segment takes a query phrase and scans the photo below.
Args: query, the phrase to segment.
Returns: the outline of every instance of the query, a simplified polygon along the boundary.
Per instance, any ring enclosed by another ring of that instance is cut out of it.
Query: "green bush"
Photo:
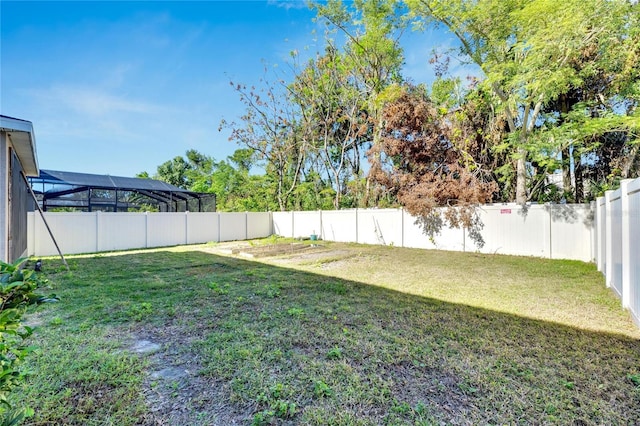
[[[2,426],[16,425],[33,414],[33,410],[29,408],[12,406],[8,401],[8,397],[11,391],[22,384],[25,378],[25,372],[20,369],[20,365],[34,348],[26,345],[26,339],[32,334],[33,329],[21,323],[22,316],[29,305],[56,300],[55,295],[47,297],[36,294],[36,290],[46,285],[46,280],[41,279],[31,270],[21,269],[26,260],[21,258],[13,263],[5,263],[0,261],[0,419]]]

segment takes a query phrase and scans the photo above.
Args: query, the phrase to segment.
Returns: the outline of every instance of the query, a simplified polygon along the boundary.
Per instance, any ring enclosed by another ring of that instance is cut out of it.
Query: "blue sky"
[[[308,9],[303,1],[207,1],[185,2],[154,1],[68,2],[15,2],[2,0],[0,4],[0,109],[2,114],[32,121],[35,129],[40,168],[47,169],[128,176],[144,171],[153,174],[161,163],[194,148],[221,161],[240,146],[228,140],[229,130],[217,131],[221,120],[233,121],[242,114],[243,108],[229,81],[256,85],[264,75],[265,63],[285,69],[292,50],[311,54],[321,47],[316,43],[314,11]],[[432,79],[432,71],[427,63],[433,45],[450,43],[446,36],[412,33],[405,40],[406,74],[417,82]]]

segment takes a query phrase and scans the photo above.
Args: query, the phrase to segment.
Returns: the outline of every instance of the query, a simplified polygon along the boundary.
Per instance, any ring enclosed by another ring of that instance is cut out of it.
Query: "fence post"
[[[184,212],[185,218],[185,245],[188,245],[189,243],[189,219],[188,215],[189,211],[188,210]]]
[[[269,214],[270,228],[269,227],[270,236],[274,234],[275,234],[275,228],[273,218],[273,213],[274,212],[270,211],[267,213]]]
[[[146,210],[144,214],[145,220],[145,248],[148,248],[149,246],[149,212],[147,211]]]
[[[404,247],[404,235],[405,231],[404,220],[404,208],[402,207],[400,207],[401,223],[401,247]]]
[[[548,229],[549,249],[549,259],[553,259],[553,237],[552,233],[553,217],[553,208],[554,208],[553,204],[549,204],[549,206],[548,213],[549,211],[548,220],[549,220],[548,225]]]
[[[601,273],[605,273],[604,266],[606,262],[606,252],[605,248],[606,242],[606,232],[605,223],[606,215],[605,211],[606,203],[604,197],[598,197],[596,200],[596,235],[597,246],[596,250],[597,262],[597,268]]]
[[[612,236],[612,216],[611,218],[612,203],[611,198],[615,191],[609,190],[605,192],[605,233],[606,231],[605,240],[605,272],[604,270],[606,286],[611,288],[611,281],[613,277],[613,268],[612,249],[613,245]]]
[[[466,252],[466,227],[463,225],[461,226],[462,230],[462,246],[463,250],[462,251],[463,253]]]
[[[631,219],[629,190],[628,186],[632,179],[625,179],[620,182],[621,199],[622,207],[622,232],[621,236],[622,242],[622,257],[621,261],[622,265],[622,296],[621,296],[623,308],[630,308],[631,282],[631,266],[630,238],[631,228],[630,219]]]
[[[101,235],[100,231],[101,221],[101,210],[100,212],[99,210],[95,212],[96,233],[96,252],[100,252],[100,239]]]
[[[597,210],[596,205],[597,207],[596,201],[591,201],[589,205],[590,209],[590,214],[592,218],[590,230],[591,240],[590,238],[591,244],[591,260],[597,264],[597,237],[596,218]]]
[[[245,211],[245,241],[249,239],[248,236],[249,236],[248,229],[248,212]]]
[[[356,241],[354,242],[359,243],[359,239],[358,224],[358,208],[356,208],[355,211],[355,225]]]

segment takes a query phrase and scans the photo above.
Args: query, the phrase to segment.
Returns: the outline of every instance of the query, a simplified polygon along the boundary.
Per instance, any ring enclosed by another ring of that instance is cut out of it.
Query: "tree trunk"
[[[571,173],[570,167],[571,163],[570,158],[570,151],[569,147],[561,149],[561,156],[562,176],[563,190],[565,193],[569,193],[573,192],[572,190]]]
[[[570,145],[561,149],[561,161],[563,185],[563,192],[566,194],[573,193],[573,190],[571,178],[571,162]],[[559,98],[559,109],[561,114],[559,124],[564,122],[566,115],[569,111],[569,101],[566,94],[561,94]],[[577,181],[576,183],[576,193],[577,191]]]
[[[526,181],[526,150],[523,148],[518,148],[518,157],[516,167],[516,203],[522,205],[526,203],[528,198],[527,194]]]
[[[584,202],[584,190],[583,169],[580,156],[574,149],[574,159],[575,193],[574,202],[579,203]]]

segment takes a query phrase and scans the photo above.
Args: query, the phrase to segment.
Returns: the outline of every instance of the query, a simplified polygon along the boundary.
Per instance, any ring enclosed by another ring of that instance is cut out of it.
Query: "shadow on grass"
[[[159,342],[167,353],[156,358],[156,362],[184,366],[199,374],[183,388],[189,413],[173,420],[173,424],[230,424],[234,422],[260,424],[480,424],[640,424],[640,341],[619,335],[587,331],[553,323],[411,295],[362,283],[197,251],[182,252],[162,251],[150,253],[72,259],[73,273],[49,274],[63,303],[46,308],[46,315],[63,317],[65,323],[38,344],[59,345],[66,334],[106,327]],[[131,423],[152,424],[147,414],[135,414]],[[153,406],[157,421],[176,415]],[[39,422],[57,421],[52,413],[38,413]],[[47,393],[42,391],[32,405],[43,406]],[[78,419],[78,424],[98,415],[97,409]],[[48,361],[42,357],[36,371],[46,371]],[[90,377],[94,382],[109,382],[109,372],[103,377]],[[74,404],[74,400],[62,400],[61,404]]]

